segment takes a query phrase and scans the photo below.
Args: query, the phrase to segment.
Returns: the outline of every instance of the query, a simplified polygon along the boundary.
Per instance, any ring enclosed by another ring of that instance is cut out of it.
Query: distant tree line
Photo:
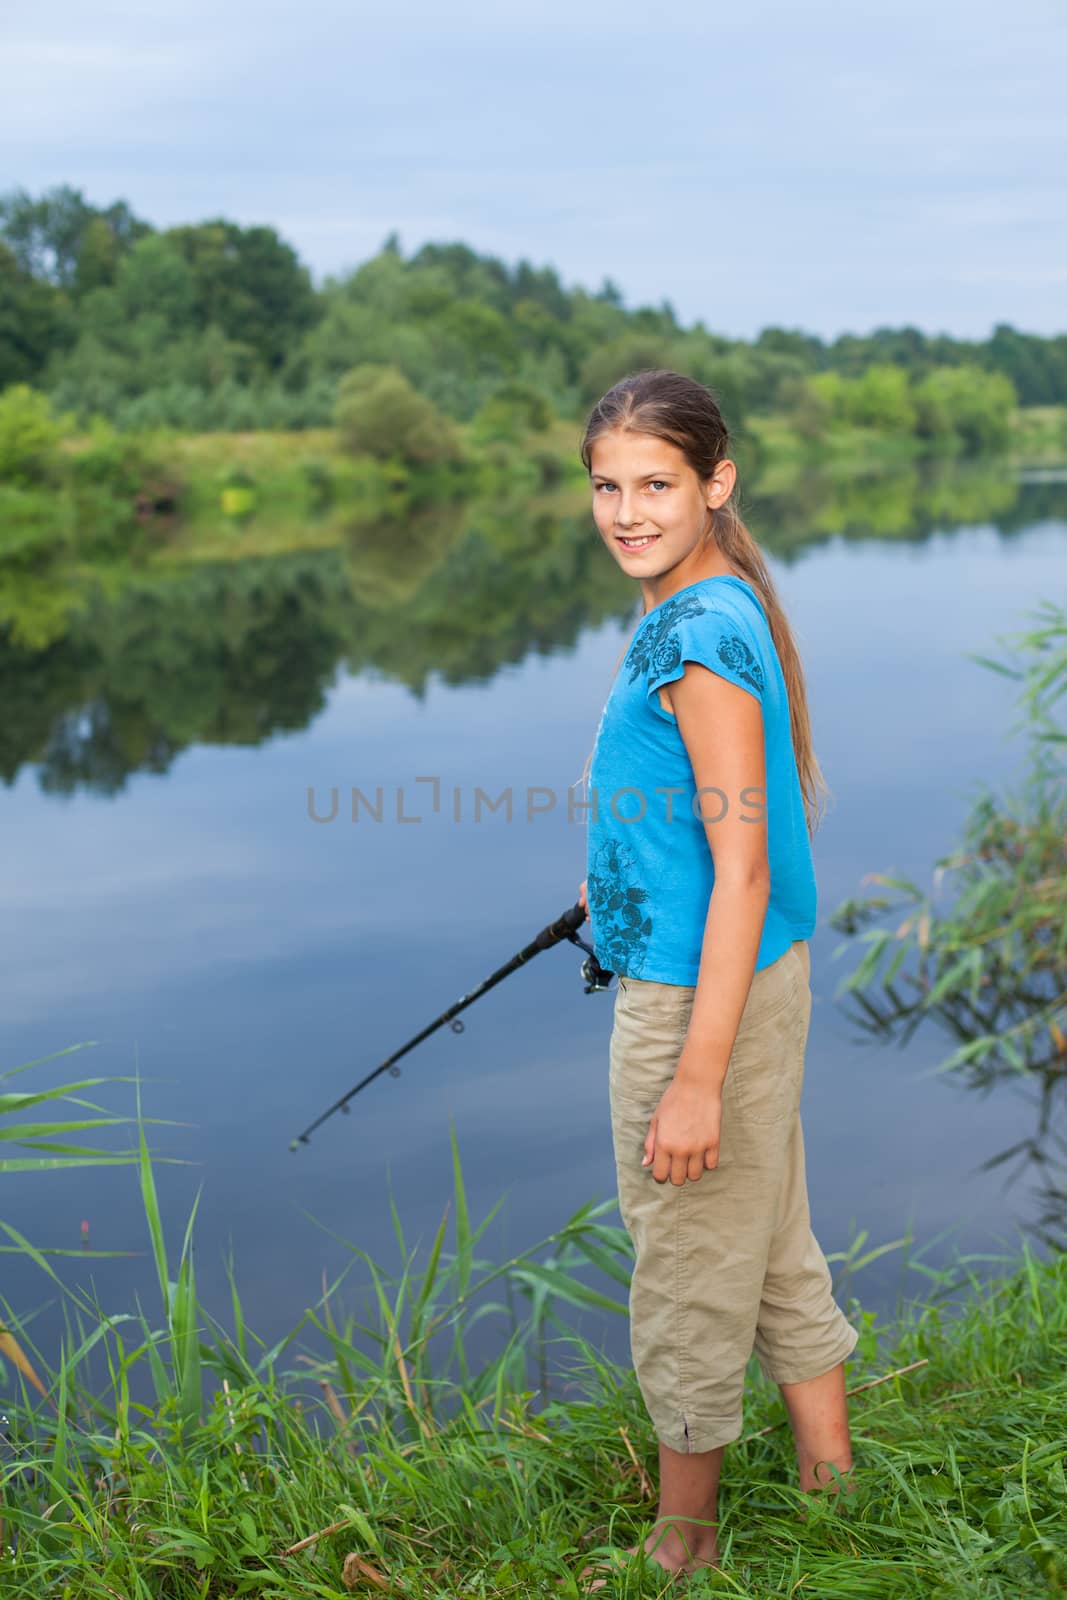
[[[543,429],[555,418],[573,418],[623,372],[652,365],[680,367],[716,390],[731,425],[741,433],[752,415],[779,414],[800,438],[816,439],[843,425],[955,440],[970,448],[992,441],[1009,408],[1067,403],[1067,334],[1044,339],[999,323],[987,341],[966,341],[907,327],[825,340],[800,331],[768,326],[754,342],[724,338],[699,322],[682,328],[670,303],[628,310],[609,278],[597,292],[564,288],[553,268],[509,264],[460,244],[427,244],[406,258],[395,233],[360,267],[317,288],[295,252],[270,226],[243,227],[221,218],[159,230],[133,214],[124,200],[99,209],[68,185],[34,198],[22,189],[0,197],[0,389],[26,384],[49,394],[52,412],[106,418],[125,431],[164,425],[195,430],[326,426],[368,411],[367,386],[382,385],[395,409],[412,389],[447,423],[475,423],[484,436],[520,436]],[[448,454],[447,425],[437,449]]]

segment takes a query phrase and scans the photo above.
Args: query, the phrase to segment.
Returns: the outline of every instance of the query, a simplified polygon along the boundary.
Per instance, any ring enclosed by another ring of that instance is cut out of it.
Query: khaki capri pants
[[[741,1435],[743,1379],[753,1350],[766,1376],[776,1383],[794,1383],[823,1375],[852,1353],[859,1336],[834,1301],[829,1268],[811,1228],[799,1107],[812,999],[808,942],[799,939],[778,959],[754,975],[723,1085],[719,1162],[694,1182],[660,1184],[641,1163],[651,1115],[672,1080],[688,1027],[695,987],[619,976],[610,1046],[609,1090],[620,1212],[637,1254],[630,1289],[631,1352],[638,1383],[659,1441],[679,1453],[707,1452]]]

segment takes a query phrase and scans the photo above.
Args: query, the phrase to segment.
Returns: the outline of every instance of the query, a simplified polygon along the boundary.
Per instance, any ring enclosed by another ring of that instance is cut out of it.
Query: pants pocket
[[[609,1087],[613,1106],[622,1105],[650,1116],[672,1081],[684,1041],[693,992],[692,988],[628,979],[617,995],[609,1052]]]

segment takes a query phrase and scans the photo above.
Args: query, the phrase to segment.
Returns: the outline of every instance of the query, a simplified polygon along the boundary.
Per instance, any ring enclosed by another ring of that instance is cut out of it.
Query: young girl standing
[[[859,1337],[833,1300],[829,1267],[811,1230],[799,1109],[811,1000],[808,939],[816,924],[816,889],[810,845],[823,779],[812,749],[802,665],[762,555],[730,501],[737,480],[726,427],[713,396],[703,385],[672,371],[644,371],[616,383],[590,413],[580,453],[591,478],[595,524],[614,558],[640,585],[645,610],[618,670],[600,721],[588,776],[588,876],[581,890],[599,963],[619,975],[609,1056],[609,1093],[620,1210],[636,1251],[630,1296],[631,1347],[636,1376],[659,1443],[660,1502],[647,1550],[669,1572],[716,1563],[717,1490],[724,1445],[740,1436],[745,1369],[752,1352],[783,1394],[796,1445],[802,1489],[821,1487],[852,1468],[843,1365]]]

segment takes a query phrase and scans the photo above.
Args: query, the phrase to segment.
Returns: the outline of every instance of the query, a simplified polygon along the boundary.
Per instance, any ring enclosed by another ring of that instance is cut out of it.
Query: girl
[[[731,502],[737,475],[719,407],[706,387],[674,371],[631,374],[609,390],[590,413],[580,451],[592,483],[594,519],[612,556],[640,585],[645,610],[615,676],[588,766],[588,876],[581,888],[598,960],[619,976],[610,1046],[609,1093],[620,1210],[636,1251],[630,1296],[631,1347],[636,1376],[659,1443],[660,1501],[647,1551],[670,1572],[716,1563],[717,1488],[724,1445],[741,1434],[743,1376],[753,1349],[765,1373],[780,1385],[795,1439],[802,1489],[833,1483],[852,1466],[843,1365],[859,1337],[833,1300],[830,1273],[810,1225],[799,1105],[811,1004],[808,940],[816,921],[816,890],[810,845],[823,778],[812,748],[802,665],[761,552]]]

